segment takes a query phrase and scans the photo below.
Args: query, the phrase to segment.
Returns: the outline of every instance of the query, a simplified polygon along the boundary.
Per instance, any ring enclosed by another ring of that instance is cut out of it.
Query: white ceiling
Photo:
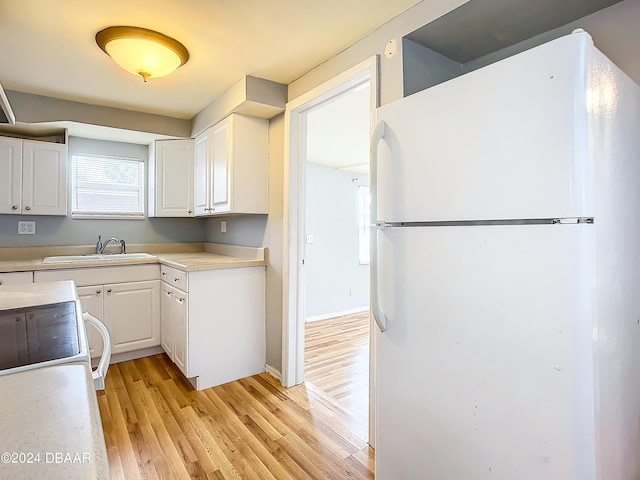
[[[1,0],[0,5],[0,84],[7,89],[93,104],[189,119],[246,74],[287,84],[367,35],[420,0],[326,0],[320,1],[284,0]],[[131,25],[153,29],[175,38],[186,46],[190,54],[189,62],[169,76],[151,80],[146,84],[139,78],[123,70],[99,49],[94,39],[99,30],[111,25]]]
[[[307,114],[307,161],[335,168],[362,173],[369,173],[370,102],[370,89],[368,83],[348,93],[327,104],[322,105]]]

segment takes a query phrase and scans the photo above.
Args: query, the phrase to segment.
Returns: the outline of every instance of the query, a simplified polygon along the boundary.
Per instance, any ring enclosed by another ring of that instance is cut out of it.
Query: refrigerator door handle
[[[370,258],[371,308],[374,319],[381,332],[385,332],[387,328],[387,319],[380,306],[379,301],[377,246],[377,230],[384,227],[384,222],[378,219],[377,208],[377,175],[378,163],[377,146],[384,136],[385,130],[385,124],[382,120],[376,126],[372,134],[370,154],[370,216],[371,222],[370,229]]]

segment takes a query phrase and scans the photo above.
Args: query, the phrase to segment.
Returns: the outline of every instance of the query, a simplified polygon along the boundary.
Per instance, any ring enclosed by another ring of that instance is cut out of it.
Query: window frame
[[[146,217],[146,196],[148,179],[147,178],[147,168],[145,160],[141,158],[127,156],[92,153],[87,153],[79,151],[71,154],[69,159],[70,165],[70,183],[69,194],[71,198],[69,202],[70,213],[71,219],[107,219],[130,220],[144,220]],[[137,212],[106,212],[74,211],[74,205],[76,205],[76,191],[77,187],[76,176],[76,157],[89,158],[94,158],[104,160],[115,160],[133,162],[142,165],[140,193],[140,201],[141,211]]]

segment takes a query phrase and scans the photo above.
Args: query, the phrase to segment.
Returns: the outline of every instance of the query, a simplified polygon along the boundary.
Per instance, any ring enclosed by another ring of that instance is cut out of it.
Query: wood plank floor
[[[316,387],[334,399],[344,410],[352,415],[355,420],[353,432],[363,439],[368,439],[369,409],[369,343],[370,321],[369,311],[308,323],[305,324],[305,382]]]
[[[353,433],[353,425],[358,421],[334,400],[312,384],[303,384],[287,390],[268,374],[262,374],[201,391],[195,391],[165,354],[110,365],[106,380],[106,389],[98,395],[112,479],[186,479],[190,478],[278,480],[323,479],[373,479],[373,452],[363,439]]]

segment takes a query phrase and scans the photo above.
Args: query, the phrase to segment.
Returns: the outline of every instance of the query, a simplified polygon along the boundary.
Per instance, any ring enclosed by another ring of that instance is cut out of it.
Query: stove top
[[[47,361],[72,357],[80,353],[76,307],[75,301],[5,310],[0,311],[0,370],[4,370]]]

